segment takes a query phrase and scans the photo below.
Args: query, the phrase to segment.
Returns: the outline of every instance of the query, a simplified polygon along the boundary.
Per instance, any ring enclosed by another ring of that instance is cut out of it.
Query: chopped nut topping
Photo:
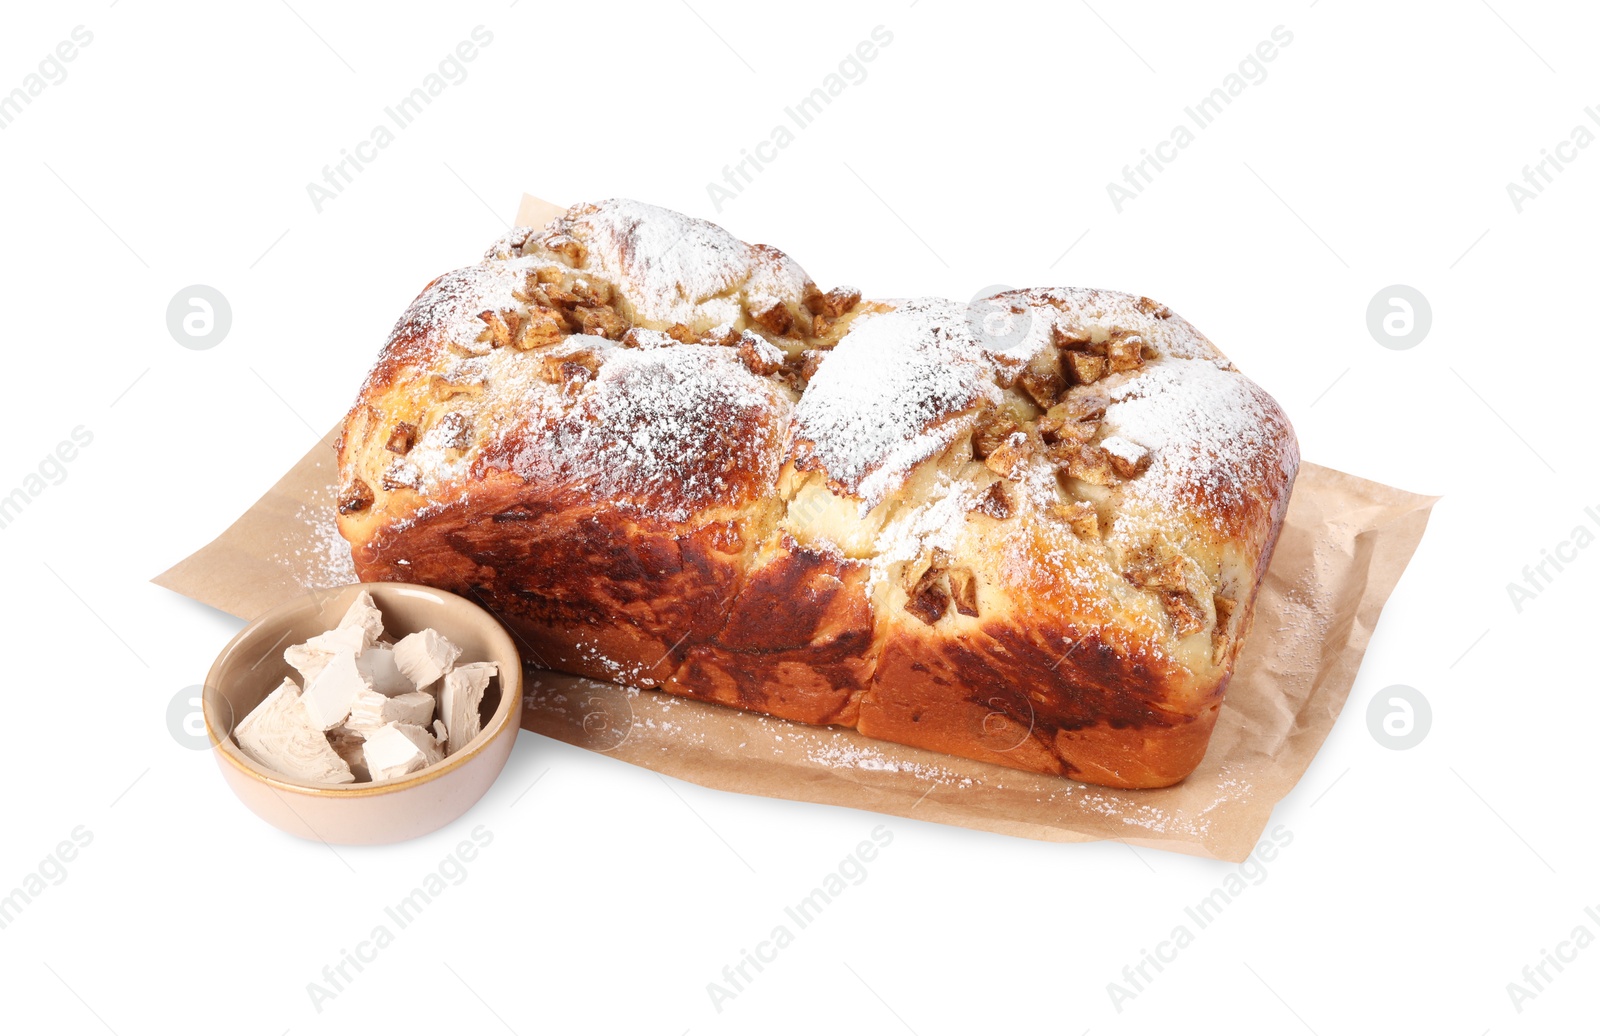
[[[1212,595],[1212,585],[1197,562],[1166,542],[1145,544],[1125,557],[1124,577],[1135,586],[1160,593],[1164,609],[1173,623],[1176,636],[1188,636],[1204,627],[1208,618],[1202,595]]]
[[[801,375],[807,382],[815,377],[816,373],[827,354],[826,350],[808,349],[801,352],[801,362],[800,371]]]
[[[1110,400],[1101,390],[1088,387],[1077,386],[1070,389],[1060,402],[1066,406],[1060,413],[1064,416],[1079,421],[1090,421],[1097,422],[1103,419]]]
[[[1063,443],[1054,448],[1053,456],[1059,465],[1063,466],[1069,476],[1094,485],[1107,486],[1115,484],[1116,478],[1105,450],[1093,444],[1073,444]]]
[[[595,375],[590,368],[575,360],[567,360],[560,363],[557,370],[557,374],[565,392],[569,394],[574,394],[585,384],[593,380]]]
[[[728,347],[733,347],[738,345],[742,337],[742,332],[735,329],[730,325],[723,325],[706,332],[700,337],[700,344]]]
[[[932,551],[928,562],[918,577],[913,580],[910,574],[915,570],[908,566],[904,571],[901,578],[908,595],[904,608],[929,625],[934,625],[945,613],[951,601],[946,574],[950,566],[950,555],[945,549],[936,547]]]
[[[486,324],[485,328],[477,337],[477,341],[490,343],[496,348],[502,348],[510,345],[517,334],[517,326],[520,322],[520,315],[510,310],[499,312],[488,310],[479,313],[478,318]]]
[[[1025,433],[1019,430],[1012,433],[1004,442],[990,450],[984,462],[989,469],[1004,478],[1015,481],[1020,480],[1023,476],[1026,461],[1031,457],[1033,448]]]
[[[833,329],[837,321],[833,318],[829,318],[821,314],[813,315],[812,326],[812,337],[826,337]]]
[[[806,295],[803,300],[804,306],[814,314],[834,319],[843,315],[860,302],[861,294],[859,290],[848,286],[839,286],[826,293],[822,293],[814,290]]]
[[[1080,330],[1070,330],[1058,324],[1051,327],[1052,342],[1059,350],[1086,351],[1090,349],[1092,341],[1088,334]]]
[[[1140,296],[1137,305],[1141,312],[1159,319],[1169,319],[1172,315],[1171,309],[1147,297]]]
[[[1186,557],[1179,552],[1167,545],[1148,544],[1133,550],[1126,560],[1126,566],[1123,576],[1139,588],[1163,591],[1182,591],[1188,588]]]
[[[737,347],[737,354],[742,364],[753,373],[759,376],[767,376],[778,372],[783,361],[783,352],[757,335],[746,334],[741,339]]]
[[[599,304],[574,306],[572,317],[577,323],[582,333],[598,336],[613,340],[618,339],[630,328],[627,323],[610,305]]]
[[[1098,422],[1086,420],[1078,420],[1070,416],[1070,411],[1065,403],[1060,403],[1050,409],[1039,421],[1037,426],[1042,440],[1051,445],[1063,443],[1086,443],[1092,441],[1098,430]]]
[[[1065,365],[1075,384],[1084,385],[1091,384],[1101,378],[1106,372],[1107,362],[1105,358],[1082,352],[1066,352],[1064,355]]]
[[[360,478],[353,478],[341,493],[337,502],[337,508],[340,515],[355,513],[367,510],[374,502],[375,498],[372,488]]]
[[[1200,631],[1205,625],[1205,614],[1192,595],[1184,592],[1169,592],[1162,595],[1163,605],[1169,617],[1173,623],[1175,635],[1181,638]]]
[[[1053,505],[1052,510],[1055,515],[1068,523],[1075,534],[1082,538],[1091,539],[1098,538],[1100,534],[1098,513],[1092,502],[1085,500],[1075,500],[1064,504]]]
[[[441,401],[447,401],[460,396],[472,396],[480,394],[484,388],[481,382],[466,382],[454,381],[444,375],[434,374],[429,377],[430,390],[433,397]]]
[[[472,438],[471,424],[464,415],[456,410],[443,415],[438,424],[441,445],[449,449],[464,450],[470,446]]]
[[[958,613],[976,618],[979,614],[977,597],[976,580],[969,568],[951,568],[948,573],[948,580],[952,599]]]
[[[1031,361],[1018,376],[1017,382],[1039,407],[1047,410],[1055,403],[1067,386],[1059,364],[1057,354],[1042,352]]]
[[[396,424],[386,444],[386,449],[390,452],[403,456],[411,450],[415,443],[417,435],[417,429],[414,424],[402,421]]]
[[[775,299],[763,305],[752,300],[751,307],[751,317],[758,325],[772,334],[781,336],[788,333],[793,323],[793,316],[781,301]]]
[[[666,328],[664,333],[673,340],[683,344],[694,344],[698,342],[698,338],[689,326],[681,323],[675,323]]]
[[[417,465],[406,460],[397,458],[385,470],[381,482],[384,489],[391,492],[400,489],[417,490],[421,481],[421,473]]]
[[[541,359],[543,364],[542,375],[548,383],[561,385],[564,393],[574,394],[596,377],[603,362],[601,358],[593,352],[583,350],[562,356],[544,355]]]
[[[1121,372],[1139,368],[1143,363],[1144,340],[1139,335],[1131,334],[1107,343],[1107,358],[1112,372]]]
[[[1213,595],[1213,604],[1216,617],[1213,633],[1213,665],[1220,665],[1226,654],[1232,617],[1236,608],[1236,603],[1233,599],[1218,595]]]
[[[942,579],[944,572],[936,566],[929,566],[910,592],[904,608],[926,624],[933,625],[943,617],[952,601]]]
[[[1001,410],[989,410],[980,414],[973,432],[972,443],[974,458],[978,460],[986,460],[993,451],[1006,443],[1010,436],[1020,430],[1019,426],[1009,413]]]
[[[996,519],[1006,519],[1012,515],[1012,504],[1004,482],[996,481],[980,496],[975,509]]]
[[[560,269],[554,266],[543,266],[535,269],[532,275],[536,283],[543,285],[558,283],[563,279],[564,275]]]
[[[582,266],[586,260],[587,252],[583,244],[565,233],[555,233],[544,238],[540,243],[547,249],[562,255],[574,266]]]
[[[1111,436],[1101,442],[1100,447],[1104,450],[1115,473],[1123,479],[1132,479],[1142,474],[1149,468],[1151,456],[1148,450],[1120,436]]]
[[[514,348],[525,351],[556,343],[564,338],[568,331],[566,321],[559,312],[553,309],[540,306],[531,308],[527,316],[523,319],[517,335],[512,343]]]

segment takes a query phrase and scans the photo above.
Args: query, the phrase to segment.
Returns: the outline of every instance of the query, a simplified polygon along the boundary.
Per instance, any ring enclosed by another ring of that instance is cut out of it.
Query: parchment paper
[[[529,670],[522,727],[704,786],[777,798],[814,801],[1055,842],[1104,839],[1241,862],[1259,840],[1275,804],[1295,786],[1330,731],[1348,695],[1381,609],[1419,544],[1435,497],[1420,496],[1306,462],[1300,471],[1281,538],[1257,602],[1253,629],[1244,646],[1206,757],[1185,783],[1147,792],[1107,789],[868,739],[850,730],[805,726],[647,690],[641,691],[540,670]],[[248,619],[293,596],[355,580],[347,548],[334,527],[335,465],[329,436],[317,445],[221,536],[153,580],[164,588]],[[517,224],[542,225],[562,209],[525,196]]]

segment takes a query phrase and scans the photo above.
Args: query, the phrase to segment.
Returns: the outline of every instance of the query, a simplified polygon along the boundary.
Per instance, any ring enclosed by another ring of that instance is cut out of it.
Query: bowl
[[[278,606],[250,623],[224,648],[210,670],[202,691],[203,715],[214,754],[226,782],[249,809],[275,827],[302,838],[334,844],[363,845],[394,843],[427,834],[460,817],[483,796],[505,765],[519,730],[522,692],[521,660],[510,635],[488,611],[457,595],[416,584],[383,582],[354,584],[315,592]],[[499,694],[480,734],[464,748],[425,768],[405,777],[347,785],[308,785],[260,766],[240,750],[231,736],[234,727],[288,676],[302,682],[283,657],[283,649],[334,628],[361,591],[369,592],[383,615],[386,634],[397,638],[431,627],[462,648],[461,661],[497,662],[498,673],[485,696],[485,707]]]

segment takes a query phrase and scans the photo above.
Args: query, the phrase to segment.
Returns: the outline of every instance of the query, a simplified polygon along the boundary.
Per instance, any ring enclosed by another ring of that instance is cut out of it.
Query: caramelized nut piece
[[[384,489],[391,492],[400,489],[417,489],[421,481],[421,473],[416,465],[408,461],[397,458],[386,468],[381,481]]]
[[[1053,505],[1052,510],[1055,515],[1068,523],[1075,534],[1082,538],[1094,539],[1099,537],[1100,531],[1098,514],[1093,504],[1086,500],[1075,500],[1064,504]]]
[[[396,424],[386,444],[386,449],[390,452],[403,456],[409,452],[415,444],[417,433],[417,429],[414,424],[402,421]]]
[[[811,337],[825,337],[832,331],[836,323],[836,319],[827,317],[821,314],[813,315]]]
[[[1106,453],[1103,449],[1092,444],[1081,444],[1060,451],[1066,471],[1069,476],[1094,485],[1107,486],[1115,484],[1116,478]]]
[[[1047,350],[1034,357],[1018,376],[1017,382],[1033,401],[1043,409],[1048,409],[1056,402],[1067,386],[1060,367],[1059,354]]]
[[[465,450],[470,446],[472,435],[471,424],[463,414],[456,410],[443,415],[438,424],[440,445],[450,449]]]
[[[628,324],[611,306],[602,305],[578,305],[573,308],[572,317],[577,323],[582,333],[614,340],[619,339],[628,329]]]
[[[1103,419],[1110,400],[1102,391],[1088,387],[1077,386],[1069,390],[1060,402],[1064,408],[1060,412],[1062,416],[1078,421],[1088,421],[1097,422]]]
[[[742,364],[753,373],[759,376],[768,376],[777,372],[781,367],[784,357],[783,352],[775,346],[756,335],[748,333],[742,336],[737,348],[737,354]]]
[[[475,338],[480,342],[489,342],[496,348],[508,347],[515,337],[520,318],[514,311],[508,310],[503,313],[487,310],[478,314],[478,319],[483,320],[487,327]]]
[[[556,343],[566,336],[567,330],[563,317],[553,309],[542,307],[533,307],[522,321],[517,335],[512,343],[514,348],[524,351]]]
[[[1143,363],[1144,340],[1139,335],[1131,334],[1107,343],[1107,357],[1112,373],[1138,369]]]
[[[979,614],[977,597],[976,580],[969,568],[951,568],[948,573],[948,580],[952,599],[958,613],[976,618]]]
[[[1151,459],[1149,451],[1135,443],[1120,436],[1111,436],[1100,442],[1100,447],[1106,454],[1113,470],[1120,477],[1126,479],[1134,478],[1142,474],[1148,469]]]
[[[1105,358],[1082,352],[1066,352],[1064,355],[1065,365],[1071,375],[1072,380],[1075,384],[1084,385],[1091,384],[1101,378],[1106,372],[1107,362]]]
[[[1024,473],[1025,463],[1032,454],[1032,447],[1025,433],[1016,430],[1004,442],[990,450],[984,462],[989,469],[1004,478],[1015,481],[1021,479]]]
[[[1216,618],[1213,633],[1213,665],[1221,665],[1226,653],[1229,640],[1229,631],[1236,604],[1235,600],[1219,595],[1213,595],[1213,602]]]
[[[826,350],[809,349],[802,352],[801,359],[800,374],[808,382],[814,377],[827,354]]]
[[[593,380],[595,376],[595,372],[582,363],[575,360],[567,360],[560,363],[557,370],[557,374],[564,390],[567,394],[574,394],[585,384]]]
[[[582,350],[565,355],[546,355],[542,357],[544,381],[562,385],[564,390],[573,391],[595,378],[603,362],[599,356],[587,350]]]
[[[1181,638],[1186,637],[1200,631],[1205,625],[1205,614],[1193,596],[1185,592],[1169,592],[1162,595],[1163,605],[1169,617],[1173,623],[1175,635]]]
[[[951,602],[950,595],[943,584],[943,571],[935,566],[930,566],[911,590],[905,605],[906,609],[926,624],[933,625],[943,617]]]
[[[982,494],[975,505],[975,509],[996,519],[1006,519],[1012,515],[1012,506],[1009,494],[1003,481],[996,481]]]
[[[578,241],[567,234],[558,232],[544,237],[539,243],[549,250],[562,255],[574,266],[582,266],[586,258],[586,248]]]
[[[1052,342],[1059,350],[1086,351],[1090,349],[1092,340],[1086,332],[1066,328],[1056,323],[1051,329]]]
[[[986,460],[994,450],[1004,445],[1011,435],[1020,430],[1018,424],[1008,413],[998,410],[989,410],[980,415],[974,429],[972,443],[974,458],[978,460]]]
[[[826,293],[813,291],[807,294],[803,300],[804,306],[814,314],[834,319],[843,315],[860,302],[861,294],[858,289],[848,286],[839,286]]]
[[[787,334],[793,323],[792,315],[779,299],[750,299],[751,317],[755,323],[772,334],[781,336]]]
[[[730,325],[725,324],[704,333],[699,340],[700,344],[727,347],[734,347],[738,345],[742,337],[743,332],[735,329]]]
[[[1183,555],[1169,547],[1163,548],[1152,544],[1140,547],[1127,558],[1123,576],[1139,588],[1161,591],[1181,591],[1187,589],[1187,581]]]
[[[1137,305],[1141,312],[1159,319],[1169,319],[1172,314],[1169,308],[1147,297],[1140,296]]]
[[[374,503],[375,498],[372,488],[358,476],[348,484],[341,493],[337,502],[338,513],[343,515],[365,511]]]
[[[683,344],[694,344],[699,340],[690,327],[681,323],[674,323],[665,329],[665,334],[673,340]]]
[[[430,391],[434,398],[443,401],[447,401],[460,396],[475,396],[482,392],[482,382],[474,383],[453,381],[444,375],[434,374],[430,376]]]

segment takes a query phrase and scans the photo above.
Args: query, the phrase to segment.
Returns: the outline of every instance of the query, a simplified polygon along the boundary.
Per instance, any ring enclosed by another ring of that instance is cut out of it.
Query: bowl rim
[[[202,717],[215,754],[225,759],[245,775],[276,790],[288,791],[304,795],[351,799],[399,792],[448,774],[488,749],[509,727],[520,730],[522,666],[520,653],[506,628],[490,611],[473,601],[452,592],[422,584],[403,582],[357,582],[314,590],[281,603],[247,623],[218,653],[202,686]],[[287,614],[303,606],[305,600],[329,597],[355,588],[421,592],[421,596],[457,600],[482,616],[492,628],[491,636],[502,641],[502,648],[515,663],[511,676],[499,672],[501,700],[493,716],[476,738],[465,748],[415,773],[383,782],[360,782],[350,785],[311,785],[294,782],[257,767],[235,744],[230,734],[219,735],[212,722],[212,710],[220,696],[221,670],[240,645],[261,629],[283,621]]]

